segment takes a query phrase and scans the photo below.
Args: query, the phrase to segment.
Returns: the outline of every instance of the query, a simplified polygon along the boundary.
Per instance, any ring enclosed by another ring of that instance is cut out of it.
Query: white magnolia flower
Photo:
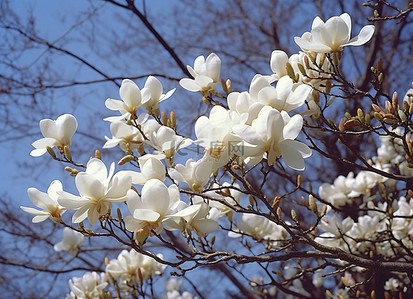
[[[166,266],[158,262],[154,259],[146,255],[139,253],[133,249],[129,250],[131,251],[123,250],[116,259],[111,260],[106,267],[106,271],[109,275],[115,279],[119,277],[124,284],[131,285],[135,285],[143,283],[140,281],[138,272],[141,271],[142,279],[145,281],[155,275],[161,275],[162,271]],[[158,255],[158,257],[162,258],[162,255]]]
[[[133,81],[128,79],[124,79],[119,90],[121,100],[117,100],[108,98],[105,102],[106,107],[111,110],[120,112],[123,115],[119,117],[114,117],[106,119],[112,121],[116,120],[129,119],[137,119],[137,109],[142,106],[143,102],[148,102],[150,99],[150,95],[149,88],[142,92],[139,88]]]
[[[253,121],[251,126],[243,125],[234,127],[234,132],[247,143],[243,147],[245,160],[249,165],[254,165],[260,162],[265,155],[269,165],[273,165],[278,157],[282,156],[285,163],[288,167],[297,170],[304,170],[305,167],[304,158],[311,156],[311,151],[307,145],[298,141],[294,140],[301,131],[303,120],[300,115],[294,115],[291,119],[285,111],[281,113],[277,110],[270,107],[264,107],[260,112],[257,119]]]
[[[187,206],[170,217],[173,219],[168,219],[166,223],[169,229],[179,229],[187,233],[194,231],[196,232],[198,236],[203,237],[207,234],[215,231],[219,229],[218,223],[213,218],[209,217],[210,209],[209,205],[201,201],[200,202],[192,205],[181,204],[181,206]]]
[[[131,187],[132,178],[129,171],[120,171],[114,175],[115,166],[113,162],[108,173],[106,166],[100,159],[93,158],[89,161],[85,172],[81,172],[77,174],[75,180],[76,186],[79,192],[79,196],[73,195],[67,192],[60,191],[58,201],[61,205],[67,209],[73,209],[77,210],[72,217],[72,222],[79,223],[88,217],[90,223],[95,224],[100,216],[109,213],[112,202],[121,202],[126,200],[126,193]]]
[[[187,183],[190,189],[197,192],[202,191],[204,187],[207,183],[213,171],[213,166],[210,160],[203,158],[195,162],[193,159],[188,159],[185,165],[179,164],[175,165],[175,168],[169,170],[169,173],[172,179]]]
[[[63,231],[63,240],[60,242],[54,245],[54,250],[57,251],[69,251],[69,252],[72,256],[76,256],[80,247],[83,242],[84,238],[84,235],[79,232],[78,232],[67,227],[65,227]]]
[[[276,224],[270,221],[266,218],[262,216],[254,214],[247,214],[243,213],[241,218],[235,224],[239,231],[243,233],[251,236],[255,239],[259,241],[264,240],[268,242],[273,246],[278,246],[279,242],[285,240],[287,236],[287,232],[283,227]],[[229,235],[231,237],[240,237],[241,235],[237,233],[230,232]]]
[[[245,114],[241,116],[235,112],[226,110],[226,109],[220,106],[215,106],[211,109],[209,117],[203,116],[198,118],[195,124],[195,133],[197,137],[197,141],[196,142],[205,148],[205,152],[214,164],[213,170],[214,170],[226,164],[233,155],[241,155],[242,148],[237,145],[243,140],[233,133],[232,128],[236,125],[245,123],[248,116]]]
[[[166,158],[166,160],[169,165],[173,164],[174,157],[177,152],[182,149],[190,145],[192,142],[190,139],[177,135],[173,129],[169,127],[165,126],[160,126],[156,131],[152,131],[148,136],[149,140],[146,141],[146,143],[156,150],[155,153],[164,154]]]
[[[143,99],[142,102],[142,107],[148,110],[149,114],[154,115],[159,115],[159,109],[158,104],[163,101],[169,98],[174,93],[175,89],[170,90],[165,94],[162,93],[163,89],[162,85],[158,79],[152,76],[149,76],[146,81],[143,90],[142,88],[142,93],[146,94],[148,91],[150,96]]]
[[[47,194],[40,191],[35,188],[29,188],[27,191],[29,197],[33,204],[44,210],[38,210],[33,208],[21,206],[22,210],[35,216],[32,220],[33,223],[41,222],[49,218],[55,222],[60,222],[61,216],[66,210],[57,202],[58,196],[58,192],[62,190],[62,185],[60,181],[56,180],[50,184],[48,189]]]
[[[242,192],[229,187],[234,186],[232,187],[241,188],[237,183],[231,184],[225,182],[220,186],[215,184],[211,187],[214,189],[221,189],[218,191],[208,191],[204,193],[211,199],[209,202],[210,207],[213,207],[219,210],[221,214],[226,214],[231,217],[229,214],[238,207],[242,196]]]
[[[348,249],[346,247],[346,243],[345,239],[348,240],[344,236],[353,226],[354,222],[349,216],[343,220],[339,219],[335,214],[329,218],[325,217],[322,222],[320,222],[319,228],[324,231],[320,236],[315,238],[315,242],[328,246],[333,247],[344,249]]]
[[[110,139],[105,136],[106,142],[103,146],[103,148],[112,148],[119,145],[121,149],[125,152],[127,152],[140,147],[144,145],[144,139],[142,135],[138,129],[121,121],[115,121],[110,124],[110,130],[113,137]]]
[[[211,53],[206,59],[202,56],[197,57],[194,63],[194,68],[187,66],[188,71],[192,75],[194,79],[185,78],[180,80],[180,85],[184,88],[188,90],[193,92],[200,91],[204,93],[207,93],[211,91],[214,91],[219,80],[221,61],[215,53]]]
[[[51,147],[57,146],[62,153],[64,146],[70,147],[71,143],[71,139],[75,132],[77,128],[78,124],[76,119],[73,115],[65,114],[60,116],[55,120],[48,119],[44,119],[40,121],[40,128],[42,135],[45,137],[32,143],[32,146],[37,149],[32,150],[30,154],[32,156],[40,156],[47,152],[47,147]]]
[[[71,292],[66,298],[88,299],[95,298],[101,298],[103,291],[108,284],[107,279],[104,273],[99,274],[95,272],[87,272],[81,277],[74,277],[69,281],[69,285]]]
[[[375,28],[373,25],[364,26],[356,37],[350,39],[352,25],[351,22],[351,17],[346,13],[341,15],[332,17],[324,23],[320,17],[316,17],[313,22],[311,32],[306,32],[300,37],[293,38],[303,51],[312,51],[320,53],[329,53],[342,51],[344,46],[355,46],[362,45],[369,41],[374,34]]]
[[[168,187],[162,182],[156,179],[149,179],[142,188],[141,197],[133,190],[128,191],[127,196],[127,204],[132,216],[128,216],[124,219],[127,230],[135,233],[135,237],[140,238],[141,242],[148,237],[151,230],[155,229],[158,234],[163,230],[162,223],[175,213],[181,202],[179,190],[175,184]],[[142,233],[142,237],[138,235]]]

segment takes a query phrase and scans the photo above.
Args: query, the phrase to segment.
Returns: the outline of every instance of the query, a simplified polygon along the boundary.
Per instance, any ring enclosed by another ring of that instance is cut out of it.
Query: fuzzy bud
[[[54,159],[56,159],[56,155],[53,149],[49,146],[47,146],[46,149],[50,156]]]

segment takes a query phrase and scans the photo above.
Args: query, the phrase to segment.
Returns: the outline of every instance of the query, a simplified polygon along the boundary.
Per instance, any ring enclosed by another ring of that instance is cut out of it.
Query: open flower
[[[32,150],[30,154],[32,156],[40,156],[47,152],[47,147],[51,147],[58,146],[62,152],[64,146],[70,147],[71,143],[71,139],[75,132],[77,128],[78,124],[76,119],[73,115],[65,114],[60,116],[55,120],[48,119],[44,119],[40,121],[40,128],[42,135],[45,137],[32,143],[32,146],[37,149]]]
[[[47,194],[40,191],[35,188],[29,188],[27,191],[29,197],[33,204],[44,210],[38,210],[33,208],[20,206],[22,210],[35,216],[32,220],[33,223],[41,222],[49,218],[55,222],[60,222],[61,216],[65,211],[62,206],[58,204],[58,191],[62,191],[62,185],[60,181],[56,180],[50,184],[48,189]]]
[[[113,136],[111,139],[105,136],[106,142],[102,148],[112,148],[119,145],[121,149],[125,152],[129,152],[136,148],[142,147],[144,144],[144,139],[142,135],[138,129],[121,121],[115,121],[110,124],[110,130]]]
[[[59,204],[68,209],[73,209],[78,210],[73,214],[72,222],[77,223],[81,222],[87,217],[92,225],[96,223],[99,217],[108,213],[112,202],[121,202],[126,200],[126,194],[131,186],[132,177],[128,171],[123,171],[119,172],[114,175],[114,163],[111,164],[109,174],[105,165],[101,160],[95,158],[88,161],[86,172],[81,172],[76,175],[75,183],[79,192],[79,196],[73,195],[67,192],[62,191],[58,192],[59,195],[58,200]]]
[[[105,273],[99,274],[95,272],[87,272],[81,277],[74,277],[69,281],[69,285],[71,292],[66,298],[75,299],[73,298],[82,299],[95,298],[99,298],[103,296],[103,292],[104,288],[108,285],[107,280]]]
[[[216,220],[209,217],[210,209],[209,205],[205,203],[201,200],[198,204],[188,205],[183,209],[175,214],[166,223],[169,229],[179,229],[189,234],[193,231],[195,231],[199,237],[205,237],[207,233],[211,233],[219,229],[219,226]]]
[[[264,155],[267,159],[269,165],[273,165],[278,157],[282,156],[286,165],[291,168],[297,170],[304,170],[305,167],[304,158],[311,156],[311,151],[308,146],[301,142],[294,140],[300,132],[304,121],[300,115],[295,115],[291,117],[284,111],[281,113],[277,110],[267,106],[260,111],[257,119],[253,121],[251,126],[245,125],[241,125],[234,127],[234,132],[246,142],[243,147],[244,155],[247,164],[254,165],[260,162]]]
[[[106,271],[111,277],[116,278],[120,278],[122,282],[128,285],[135,285],[143,283],[141,282],[139,276],[139,270],[141,273],[143,280],[148,280],[151,276],[156,275],[161,275],[162,271],[166,266],[158,262],[154,259],[146,255],[139,253],[136,250],[132,249],[129,251],[123,250],[116,259],[111,260],[106,267]],[[157,255],[162,258],[161,254]]]
[[[113,117],[105,119],[111,121],[131,118],[136,120],[137,116],[136,112],[138,108],[145,102],[149,101],[150,97],[150,93],[148,89],[144,92],[141,93],[141,91],[137,85],[133,81],[128,79],[124,79],[119,90],[121,100],[117,100],[108,98],[105,102],[106,107],[111,110],[118,111],[123,115],[119,117]]]
[[[350,39],[351,31],[351,17],[346,13],[341,15],[332,17],[324,23],[320,17],[316,17],[313,22],[311,32],[306,32],[300,37],[295,37],[294,39],[298,46],[304,51],[312,51],[320,53],[329,53],[342,51],[344,46],[355,46],[362,45],[369,41],[374,33],[375,27],[371,25],[364,26],[356,37]]]
[[[63,240],[60,242],[54,245],[54,250],[57,251],[69,251],[69,252],[72,256],[76,256],[80,247],[83,242],[84,238],[84,235],[74,230],[67,227],[65,227],[63,231]]]
[[[141,244],[149,236],[152,229],[156,230],[157,234],[163,230],[162,223],[174,213],[181,202],[178,188],[176,185],[172,185],[168,188],[164,183],[156,179],[151,179],[142,187],[141,197],[133,190],[128,191],[127,196],[127,205],[132,215],[124,218],[127,230],[135,233],[135,239]]]
[[[208,181],[213,171],[212,164],[210,160],[203,157],[201,160],[195,161],[192,159],[188,159],[185,165],[180,164],[176,165],[174,169],[170,169],[169,173],[172,179],[187,183],[190,189],[196,192],[203,190],[203,188]]]
[[[185,78],[180,80],[180,85],[184,88],[188,90],[193,92],[200,91],[204,93],[207,93],[211,91],[214,91],[218,82],[220,73],[221,61],[215,53],[211,53],[206,59],[202,56],[197,57],[194,63],[194,68],[187,66],[188,71],[192,75],[194,79]]]

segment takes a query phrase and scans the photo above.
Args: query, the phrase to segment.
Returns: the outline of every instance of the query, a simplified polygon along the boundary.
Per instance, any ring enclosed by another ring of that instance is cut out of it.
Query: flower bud
[[[383,116],[381,113],[375,112],[374,113],[374,118],[376,118],[379,122],[383,122],[384,117]]]
[[[390,102],[390,101],[387,100],[385,103],[386,111],[390,114],[394,114],[394,110]]]
[[[165,126],[166,125],[168,120],[167,116],[165,112],[162,112],[161,116],[162,122]]]
[[[382,112],[381,108],[377,105],[376,104],[372,104],[372,108],[373,108],[375,112],[380,112],[378,113]]]
[[[364,114],[361,108],[358,108],[357,111],[357,116],[361,123],[364,123]]]
[[[376,68],[380,73],[382,69],[382,63],[381,59],[379,59],[376,64]]]
[[[345,112],[345,114],[344,114],[347,119],[350,120],[352,117],[350,113],[349,112]]]
[[[96,158],[100,160],[101,160],[101,152],[99,150],[95,150],[95,158]]]
[[[295,210],[291,210],[291,217],[294,222],[298,222],[297,216]]]
[[[295,82],[296,79],[294,71],[291,64],[288,61],[286,64],[286,71],[289,77]]]
[[[177,125],[176,120],[176,116],[174,112],[172,111],[170,114],[170,116],[172,128],[176,129]]]
[[[125,156],[119,160],[118,165],[123,165],[128,162],[132,161],[135,158],[131,155],[127,155]]]
[[[119,222],[123,222],[122,214],[120,209],[118,207],[117,210],[117,214]]]
[[[227,86],[225,81],[222,77],[220,80],[220,82],[222,87],[224,91],[224,92],[228,94]]]
[[[334,295],[330,292],[332,291],[326,290],[326,295],[331,299],[335,298],[334,297]]]
[[[297,65],[300,71],[303,76],[306,76],[306,71],[304,67],[301,63],[297,63]]]
[[[281,209],[282,208],[278,207],[276,213],[279,219],[281,219],[282,213]]]
[[[72,157],[68,146],[65,145],[63,149],[64,149],[64,153],[67,159],[70,161],[72,160]]]
[[[365,117],[365,121],[364,122],[366,126],[370,126],[371,121],[371,117],[370,114],[366,114]]]
[[[392,105],[395,110],[397,109],[398,103],[398,96],[397,92],[394,92],[392,96]]]
[[[310,194],[309,197],[309,205],[311,209],[314,213],[314,214],[318,215],[318,208],[314,198],[313,195]]]
[[[46,149],[50,156],[54,159],[56,159],[56,155],[53,149],[49,146],[47,146]]]
[[[306,54],[304,57],[304,63],[307,69],[308,68],[310,67],[309,62],[308,56]]]
[[[226,84],[227,88],[227,92],[230,93],[231,93],[231,80],[229,79],[227,79]]]

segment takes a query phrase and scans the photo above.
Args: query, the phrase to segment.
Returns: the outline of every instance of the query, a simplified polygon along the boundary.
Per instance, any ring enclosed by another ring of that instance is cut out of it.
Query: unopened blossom
[[[162,223],[175,213],[181,202],[179,190],[175,184],[168,187],[162,182],[156,179],[149,179],[142,188],[141,197],[134,190],[129,190],[127,194],[127,204],[132,216],[128,216],[124,219],[127,230],[135,233],[135,238],[139,241],[143,242],[149,235],[153,228],[158,234],[163,230]]]
[[[50,184],[47,193],[42,192],[35,188],[29,188],[27,191],[30,199],[34,205],[42,210],[22,206],[20,207],[22,210],[35,216],[32,220],[33,223],[41,222],[49,218],[55,222],[60,222],[61,216],[66,210],[58,203],[58,192],[62,190],[62,185],[60,181],[56,180]]]
[[[67,209],[72,209],[77,210],[72,217],[72,222],[77,223],[81,222],[87,217],[91,224],[95,224],[100,216],[108,213],[112,202],[121,202],[126,200],[126,193],[131,187],[132,179],[129,172],[119,172],[114,175],[115,166],[112,162],[109,172],[103,162],[99,159],[94,158],[89,161],[85,172],[81,172],[76,175],[75,182],[80,196],[74,195],[64,191],[59,192],[58,202]]]
[[[149,101],[150,97],[150,93],[148,88],[143,94],[137,85],[133,81],[128,79],[124,79],[119,90],[119,93],[121,100],[117,100],[108,98],[105,102],[106,107],[111,110],[121,112],[122,116],[109,119],[112,121],[116,120],[129,119],[137,119],[137,112],[138,108],[142,106],[143,102]]]
[[[264,156],[266,157],[269,165],[273,165],[278,157],[282,156],[285,163],[288,167],[297,170],[304,170],[305,167],[304,158],[311,156],[311,151],[308,146],[301,142],[295,140],[301,130],[304,121],[300,115],[294,115],[291,119],[285,111],[281,113],[277,110],[270,107],[265,107],[260,112],[257,118],[253,121],[251,126],[241,125],[234,127],[234,132],[247,143],[243,146],[246,163],[254,165],[260,162]]]
[[[74,277],[69,281],[69,285],[71,292],[66,298],[75,299],[73,298],[80,299],[84,299],[99,298],[103,295],[103,291],[108,284],[107,279],[104,273],[99,274],[95,272],[87,272],[81,277]]]
[[[155,275],[161,275],[163,270],[166,266],[158,262],[154,259],[146,255],[139,253],[133,249],[129,250],[131,251],[123,250],[116,259],[111,260],[106,267],[106,273],[115,279],[119,278],[122,282],[128,285],[137,285],[142,283],[150,278]],[[158,257],[162,258],[162,254],[159,254]],[[140,281],[139,275],[144,281]]]
[[[205,158],[195,161],[192,159],[188,159],[185,165],[179,164],[175,165],[175,168],[169,170],[169,173],[172,179],[183,182],[187,183],[190,189],[194,191],[202,191],[204,187],[207,183],[213,171],[211,161]]]
[[[67,114],[59,116],[56,120],[46,119],[41,120],[39,124],[41,132],[44,138],[38,140],[32,143],[32,146],[36,148],[30,152],[30,156],[40,156],[47,152],[47,147],[53,148],[53,147],[57,146],[62,153],[65,146],[70,147],[71,143],[71,139],[75,132],[77,128],[78,124],[76,119],[73,115]]]
[[[174,93],[175,89],[170,90],[165,94],[163,94],[163,89],[162,85],[158,79],[152,76],[149,76],[146,81],[143,89],[142,90],[143,93],[149,92],[149,96],[146,96],[142,101],[142,107],[147,110],[149,114],[159,116],[159,109],[158,104],[163,101],[169,98]]]
[[[66,227],[65,227],[63,231],[63,240],[54,245],[54,250],[57,251],[70,251],[68,252],[72,255],[70,256],[76,256],[80,247],[83,242],[84,238],[84,235],[70,228]]]
[[[179,84],[184,88],[188,90],[193,92],[200,91],[205,94],[215,90],[217,84],[219,80],[221,61],[215,53],[211,53],[206,59],[202,56],[197,57],[194,63],[194,67],[188,66],[187,65],[187,69],[194,79],[185,78],[180,80]]]
[[[321,53],[329,53],[342,51],[344,46],[357,46],[362,45],[368,42],[374,34],[375,28],[373,25],[364,26],[356,37],[350,39],[352,25],[351,22],[351,18],[346,12],[343,15],[332,17],[325,22],[319,17],[316,17],[313,22],[311,32],[306,32],[300,37],[295,37],[294,39],[298,46],[304,51],[311,51]]]

